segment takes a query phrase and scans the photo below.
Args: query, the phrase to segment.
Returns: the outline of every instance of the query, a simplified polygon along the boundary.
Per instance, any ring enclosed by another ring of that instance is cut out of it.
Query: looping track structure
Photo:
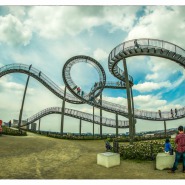
[[[122,60],[126,60],[126,58],[134,56],[144,55],[153,56],[164,58],[171,60],[177,63],[183,67],[185,67],[185,50],[178,46],[168,42],[162,40],[152,39],[142,38],[144,39],[130,40],[122,43],[115,47],[110,53],[108,59],[108,66],[110,73],[122,82],[121,86],[115,83],[117,82],[106,82],[106,77],[105,72],[102,66],[94,59],[88,56],[81,55],[70,58],[64,65],[62,72],[63,79],[66,86],[71,93],[66,93],[65,101],[75,104],[81,104],[86,103],[93,106],[125,117],[128,118],[129,111],[127,106],[122,105],[102,100],[98,97],[102,92],[104,88],[115,88],[126,89],[125,80],[125,74],[123,70],[118,67],[118,63]],[[90,92],[86,93],[82,96],[76,93],[74,89],[77,85],[72,79],[70,73],[71,67],[79,62],[85,62],[93,66],[97,71],[99,75],[99,80],[97,83],[98,85]],[[0,68],[0,77],[10,73],[24,73],[36,79],[57,96],[62,99],[64,99],[64,91],[44,74],[40,71],[30,65],[20,64],[9,64],[4,66]],[[177,110],[177,116],[172,117],[170,111],[161,111],[161,117],[157,111],[148,111],[144,110],[134,109],[134,118],[155,121],[162,121],[178,119],[185,117],[185,107],[184,107]],[[133,78],[129,75],[128,79],[130,88],[134,85]],[[93,95],[93,101],[89,99],[90,95]],[[128,125],[125,125],[125,128],[128,128]]]
[[[105,72],[102,66],[94,59],[88,56],[80,55],[79,56],[75,56],[69,59],[64,65],[62,73],[63,79],[65,84],[70,92],[79,99],[83,102],[88,102],[90,98],[91,95],[93,99],[99,96],[103,90],[105,86],[106,81],[106,77]],[[92,92],[86,93],[85,91],[82,97],[80,94],[76,93],[74,89],[75,89],[79,86],[72,80],[70,73],[72,66],[78,63],[82,63],[81,62],[90,64],[91,65],[96,69],[99,75],[99,82],[97,82],[97,86],[100,88],[98,88]],[[98,84],[101,84],[99,87]]]

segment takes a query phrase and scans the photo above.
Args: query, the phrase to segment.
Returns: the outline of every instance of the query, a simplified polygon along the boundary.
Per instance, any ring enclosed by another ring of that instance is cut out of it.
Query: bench
[[[173,166],[175,159],[175,151],[173,155],[172,155],[164,153],[158,153],[156,157],[156,169],[161,170],[167,169],[171,169]]]
[[[111,152],[104,152],[106,153],[101,153],[97,154],[97,164],[108,168],[111,167],[115,166],[120,165],[120,154]]]

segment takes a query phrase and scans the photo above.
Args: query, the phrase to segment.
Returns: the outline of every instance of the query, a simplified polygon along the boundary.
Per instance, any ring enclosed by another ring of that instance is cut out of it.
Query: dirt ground
[[[138,162],[130,160],[121,160],[121,165],[109,168],[97,165],[97,154],[105,152],[104,141],[98,141],[96,140],[92,141],[62,140],[29,133],[29,136],[7,136],[3,135],[0,139],[0,179],[60,179],[64,180],[73,179],[160,179],[185,179],[185,174],[181,172],[182,164],[179,164],[179,168],[175,174],[169,174],[166,169],[161,171],[155,169],[155,161],[143,162]]]

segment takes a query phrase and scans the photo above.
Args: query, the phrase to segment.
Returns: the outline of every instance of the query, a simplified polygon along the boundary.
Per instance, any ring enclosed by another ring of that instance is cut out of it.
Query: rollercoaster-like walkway
[[[120,120],[118,121],[118,125],[116,125],[116,120],[114,119],[103,117],[99,117],[101,116],[94,115],[94,119],[92,114],[81,112],[83,111],[78,111],[73,109],[65,108],[64,113],[64,115],[75,118],[83,120],[89,122],[94,123],[99,125],[102,124],[103,126],[115,128],[117,127],[120,128],[129,128],[129,123],[128,121]],[[62,110],[62,108],[60,107],[49,107],[39,112],[27,119],[27,123],[23,125],[20,126],[23,126],[28,125],[35,122],[36,121],[50,114],[61,114]]]
[[[124,116],[128,118],[128,110],[127,106],[117,104],[103,100],[99,98],[104,88],[119,88],[126,89],[124,71],[119,68],[118,65],[119,62],[133,56],[144,55],[155,56],[164,58],[169,59],[177,63],[183,67],[185,67],[185,50],[171,43],[165,41],[153,39],[138,39],[136,40],[132,40],[122,43],[113,49],[109,55],[108,62],[109,70],[115,77],[119,79],[120,83],[115,82],[111,84],[106,81],[106,77],[105,72],[102,66],[94,59],[90,57],[82,55],[76,56],[69,59],[65,64],[63,68],[62,74],[65,84],[68,89],[72,94],[66,93],[65,100],[70,103],[77,104],[81,104],[86,103],[93,106],[101,109],[107,111],[120,115]],[[99,76],[99,80],[96,85],[92,88],[90,92],[86,92],[82,95],[77,93],[76,88],[78,85],[74,83],[71,77],[70,72],[72,66],[80,62],[84,62],[89,64],[93,66],[98,72]],[[10,73],[24,73],[31,76],[37,80],[57,96],[62,99],[64,98],[64,91],[44,74],[37,69],[31,66],[23,64],[10,64],[4,66],[0,68],[0,77]],[[185,117],[185,107],[177,109],[177,115],[171,116],[171,111],[162,111],[160,117],[158,110],[154,111],[150,111],[144,110],[134,109],[134,117],[140,119],[156,121],[162,121],[178,119]],[[134,85],[133,78],[129,75],[129,84],[131,88]]]

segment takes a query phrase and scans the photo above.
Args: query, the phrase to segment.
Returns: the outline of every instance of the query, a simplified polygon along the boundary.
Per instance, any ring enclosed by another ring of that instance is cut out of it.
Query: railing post
[[[130,84],[129,85],[128,75],[126,63],[126,59],[123,59],[123,63],[125,78],[126,85],[127,97],[128,111],[129,125],[129,129],[130,143],[132,146],[133,142],[133,120],[132,116],[133,118],[132,112],[133,114],[131,99]]]
[[[118,137],[118,114],[116,114],[116,137]]]
[[[63,136],[63,132],[64,122],[64,116],[65,106],[66,92],[66,87],[65,85],[64,94],[62,105],[62,107],[61,114],[62,112],[61,119],[61,127],[60,132],[61,136]]]
[[[29,130],[29,126],[30,124],[27,124],[26,126],[27,132]],[[27,123],[28,123],[28,119],[27,118]]]
[[[29,81],[30,75],[28,75],[27,81],[25,87],[24,93],[23,96],[22,103],[19,116],[18,129],[20,130],[21,123],[22,117],[22,115],[24,104],[26,94],[27,88]]]
[[[81,137],[81,130],[82,124],[82,120],[80,118],[79,130],[79,134]]]
[[[39,120],[39,124],[38,131],[40,134],[40,129],[41,117]]]
[[[93,105],[93,139],[94,137],[94,103]]]
[[[101,107],[100,110],[100,137],[102,140],[102,109]],[[100,95],[100,106],[102,107],[102,92]]]
[[[166,136],[166,121],[164,119],[164,128],[165,138]]]
[[[132,108],[132,112],[133,126],[133,140],[135,136],[135,119],[134,115],[135,115],[134,111],[134,107],[133,94],[132,87],[130,88],[131,92],[131,98]]]

